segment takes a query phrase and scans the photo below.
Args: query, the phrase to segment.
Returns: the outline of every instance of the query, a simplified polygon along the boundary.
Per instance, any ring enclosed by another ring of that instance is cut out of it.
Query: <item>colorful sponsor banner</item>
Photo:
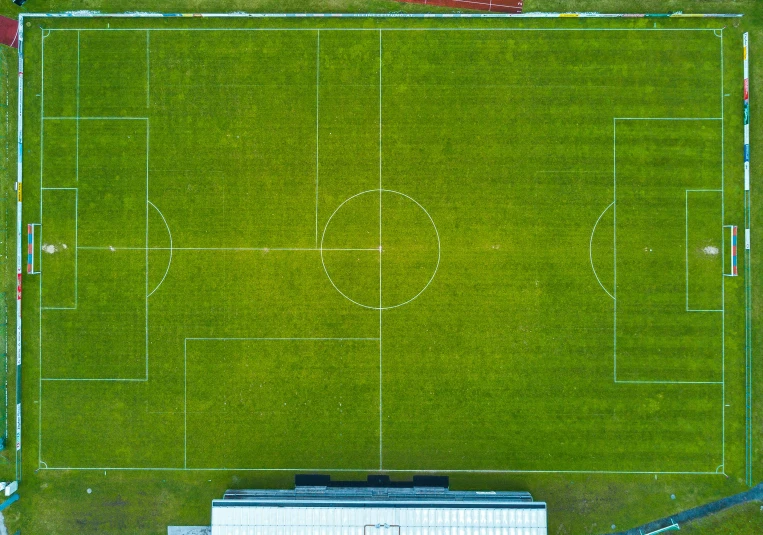
[[[744,183],[745,191],[750,191],[750,139],[749,130],[750,124],[749,87],[749,59],[748,32],[743,33],[743,43],[744,89],[743,115],[744,131]]]
[[[731,276],[738,276],[737,253],[737,226],[732,226],[731,229]]]
[[[251,13],[243,12],[221,13],[171,13],[147,12],[109,13],[83,10],[79,11],[56,13],[21,13],[19,17],[22,24],[24,18],[42,17],[55,18],[65,17],[76,18],[147,18],[180,17],[227,18],[313,18],[318,17],[335,18],[502,18],[506,17],[527,18],[558,18],[569,17],[592,18],[659,17],[682,18],[740,18],[743,14],[731,13],[716,13],[686,14],[679,12],[659,14],[633,13],[618,13],[578,12],[558,13],[542,12],[520,13],[496,13],[492,12],[480,13],[390,13],[379,14],[367,13]]]

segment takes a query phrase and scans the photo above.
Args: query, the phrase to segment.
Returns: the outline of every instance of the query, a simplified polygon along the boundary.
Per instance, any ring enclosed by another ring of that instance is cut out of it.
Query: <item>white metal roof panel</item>
[[[471,507],[381,507],[370,502],[367,506],[345,506],[339,505],[327,507],[238,505],[228,504],[222,505],[214,504],[212,510],[212,535],[547,535],[547,515],[545,507],[513,507],[509,508],[493,507],[479,508]]]

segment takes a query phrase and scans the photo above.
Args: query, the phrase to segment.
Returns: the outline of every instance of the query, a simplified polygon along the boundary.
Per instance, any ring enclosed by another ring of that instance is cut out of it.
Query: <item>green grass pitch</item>
[[[742,226],[741,37],[715,21],[682,21],[656,28],[638,21],[354,20],[45,20],[25,30],[24,224],[35,223],[35,274],[24,278],[25,464],[39,481],[106,475],[202,484],[211,473],[306,472],[435,471],[456,474],[605,474],[619,481],[654,474],[706,482],[744,475],[744,366],[743,277],[730,278],[729,224]]]

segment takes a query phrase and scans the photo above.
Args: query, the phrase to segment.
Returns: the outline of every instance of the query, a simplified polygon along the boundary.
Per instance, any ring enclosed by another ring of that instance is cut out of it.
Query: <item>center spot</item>
[[[397,307],[413,301],[429,286],[439,266],[440,254],[439,236],[433,220],[424,207],[408,195],[391,190],[377,189],[358,193],[341,203],[326,222],[321,242],[321,257],[324,269],[333,287],[347,299],[360,306],[375,309],[387,309]]]

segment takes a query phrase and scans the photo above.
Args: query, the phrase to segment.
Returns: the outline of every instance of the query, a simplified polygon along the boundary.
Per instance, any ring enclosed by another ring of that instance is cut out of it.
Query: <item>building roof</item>
[[[408,486],[407,488],[383,487],[306,486],[288,490],[246,490],[228,491],[223,499],[212,501],[212,535],[547,535],[546,503],[533,501],[528,492],[493,492],[451,491],[446,488]]]

